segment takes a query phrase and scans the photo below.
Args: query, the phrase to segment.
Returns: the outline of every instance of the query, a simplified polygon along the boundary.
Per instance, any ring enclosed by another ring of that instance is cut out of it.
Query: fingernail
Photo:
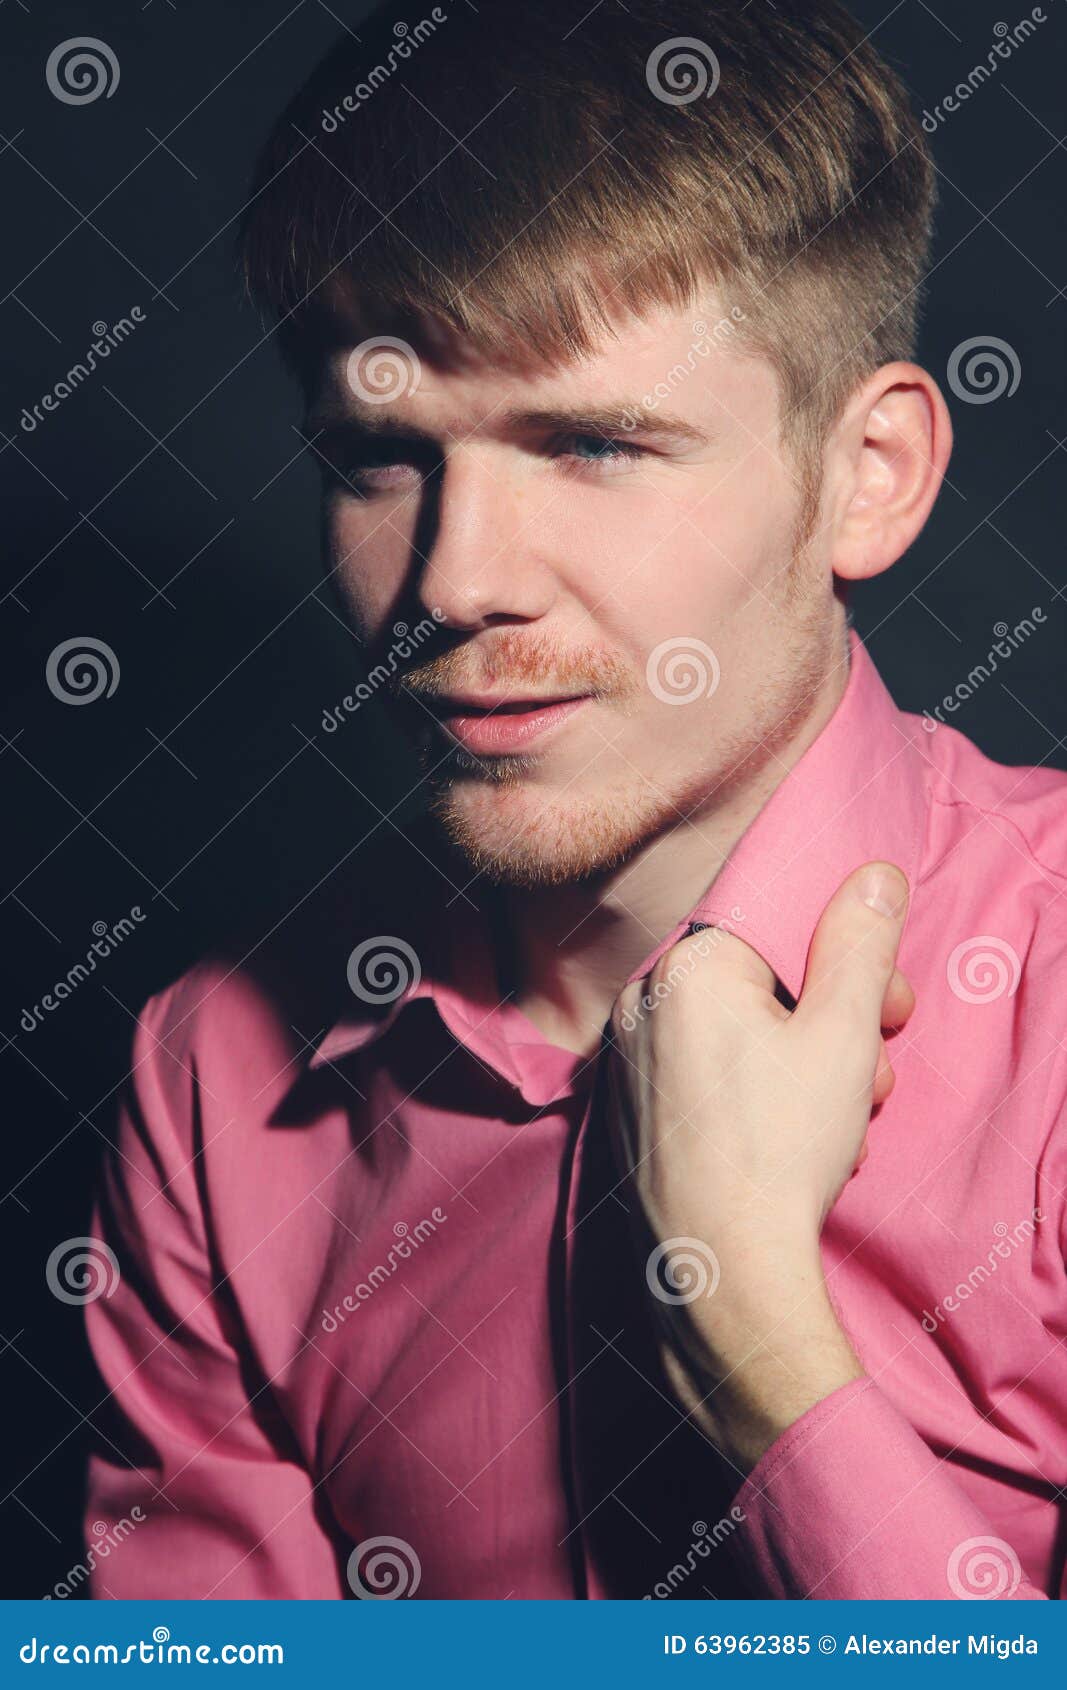
[[[884,866],[876,866],[869,869],[859,882],[858,890],[863,903],[881,914],[890,917],[897,916],[903,909],[907,899],[907,885],[904,875],[898,870]]]

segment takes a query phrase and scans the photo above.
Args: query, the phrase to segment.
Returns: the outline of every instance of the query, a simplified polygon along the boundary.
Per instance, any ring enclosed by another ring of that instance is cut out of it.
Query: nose
[[[490,464],[478,450],[460,444],[452,451],[437,478],[436,497],[428,502],[427,531],[417,540],[424,565],[418,583],[419,599],[443,626],[470,631],[503,623],[535,621],[546,614],[553,604],[557,590],[554,574],[538,547],[537,505],[533,498],[526,499],[521,485],[497,464]]]

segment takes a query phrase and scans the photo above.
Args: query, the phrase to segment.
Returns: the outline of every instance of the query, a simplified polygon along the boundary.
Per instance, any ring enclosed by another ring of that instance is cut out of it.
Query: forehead
[[[395,321],[388,332],[375,333],[364,323],[347,322],[321,365],[316,409],[332,416],[356,417],[374,428],[388,412],[389,422],[459,432],[482,425],[497,412],[641,405],[642,412],[672,414],[693,421],[721,424],[724,416],[757,413],[776,400],[776,374],[746,335],[746,313],[709,292],[693,306],[659,306],[640,314],[615,317],[587,355],[563,358],[549,366],[530,357],[518,335],[511,355],[482,353],[473,341],[430,319]]]

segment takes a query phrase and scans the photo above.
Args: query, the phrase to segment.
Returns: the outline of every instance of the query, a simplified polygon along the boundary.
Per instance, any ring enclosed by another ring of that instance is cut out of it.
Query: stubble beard
[[[713,698],[708,719],[709,757],[697,767],[649,779],[620,756],[618,779],[596,784],[596,760],[559,790],[538,784],[543,759],[528,755],[480,757],[457,748],[442,757],[440,746],[419,748],[431,795],[428,810],[444,836],[475,873],[498,885],[527,890],[593,881],[613,872],[655,839],[675,827],[686,826],[733,801],[792,742],[814,709],[837,653],[821,601],[793,596],[789,608],[788,638],[780,643],[773,675],[769,673],[746,721],[731,732],[716,734]],[[614,719],[633,715],[641,688],[617,701]]]

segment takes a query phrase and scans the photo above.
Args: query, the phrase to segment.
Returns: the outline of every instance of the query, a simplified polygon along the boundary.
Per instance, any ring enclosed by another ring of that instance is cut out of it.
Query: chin
[[[652,792],[582,793],[572,789],[556,795],[522,783],[513,785],[455,782],[437,790],[429,809],[439,827],[476,873],[497,884],[526,889],[572,884],[593,878],[619,867],[667,822],[662,794]]]

